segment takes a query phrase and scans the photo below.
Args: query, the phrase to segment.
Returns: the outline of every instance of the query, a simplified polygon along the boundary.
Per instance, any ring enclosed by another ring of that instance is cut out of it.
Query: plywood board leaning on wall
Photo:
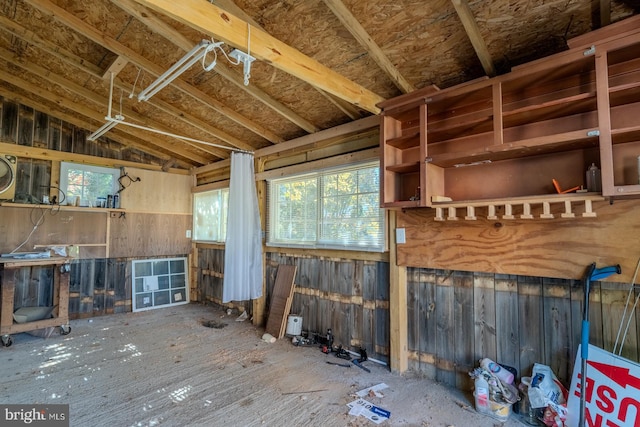
[[[193,178],[189,175],[184,175],[131,168],[124,169],[127,176],[120,178],[120,183],[125,187],[121,192],[121,207],[129,211],[142,212],[175,213],[189,214],[192,212],[191,189]]]

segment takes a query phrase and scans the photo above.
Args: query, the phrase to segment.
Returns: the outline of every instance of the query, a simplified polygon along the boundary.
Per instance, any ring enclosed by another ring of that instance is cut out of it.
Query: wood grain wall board
[[[601,282],[601,294],[603,309],[607,316],[603,316],[603,329],[606,337],[603,348],[608,351],[613,351],[615,341],[620,325],[623,321],[622,317],[628,294],[628,292],[622,291],[623,287],[618,284],[614,284],[606,282]],[[621,355],[626,358],[632,360],[637,360],[640,356],[638,346],[638,334],[637,332],[638,324],[636,320],[636,316],[631,316],[631,322],[629,325],[628,333],[624,341],[620,341],[619,346],[622,345],[622,350]],[[626,321],[623,327],[626,328]]]
[[[531,376],[534,363],[538,363],[544,360],[545,348],[543,307],[542,294],[542,279],[536,277],[518,276],[518,298],[519,342],[518,346],[519,354],[519,372],[521,376]]]
[[[412,269],[407,272],[407,351],[418,351],[420,347],[420,336],[421,326],[420,322],[422,317],[420,311],[420,282],[416,278],[418,269]]]
[[[413,209],[398,213],[398,226],[406,229],[407,244],[398,245],[398,263],[403,266],[448,269],[544,277],[558,277],[572,279],[582,279],[585,267],[592,262],[602,265],[621,264],[623,274],[611,276],[608,280],[621,283],[630,282],[640,251],[640,217],[634,213],[640,208],[640,200],[617,200],[612,205],[607,202],[593,202],[597,218],[582,218],[578,205],[574,210],[577,217],[573,219],[556,218],[552,220],[506,220],[490,221],[480,218],[475,221],[434,221],[434,211],[430,209]]]
[[[454,272],[452,277],[454,293],[454,305],[453,309],[454,319],[454,325],[453,329],[455,338],[453,361],[454,359],[456,370],[456,388],[463,390],[467,390],[471,388],[472,382],[468,373],[477,366],[477,355],[474,355],[474,349],[473,334],[469,332],[474,330],[473,303],[473,274],[468,272]]]
[[[20,104],[19,110],[18,131],[18,145],[27,146],[32,146],[33,144],[34,115],[34,110],[31,108]]]
[[[54,150],[61,151],[61,130],[62,122],[60,119],[49,117],[49,126],[48,141],[47,148]]]
[[[73,148],[73,144],[74,126],[66,122],[62,122],[61,138],[60,151],[67,152],[72,152]]]
[[[575,359],[575,352],[576,344],[572,342],[570,287],[570,281],[559,279],[543,279],[544,314],[545,359],[559,380],[565,384],[570,384],[572,369]]]
[[[505,275],[495,275],[495,302],[497,345],[496,360],[514,368],[520,373],[519,341],[520,343],[519,334],[520,329],[518,307],[517,276]]]
[[[3,142],[12,143],[16,143],[18,139],[18,111],[19,109],[18,104],[7,99],[3,99],[2,112],[2,132],[1,134]]]
[[[436,321],[436,353],[438,361],[438,369],[436,375],[437,380],[446,384],[456,384],[457,380],[455,371],[444,369],[441,364],[442,361],[453,361],[455,357],[455,344],[454,297],[454,289],[452,277],[453,271],[444,271],[436,277],[436,300],[437,300],[435,313]]]
[[[192,214],[192,204],[191,187],[194,179],[189,175],[180,175],[156,171],[145,170],[126,167],[125,171],[132,179],[123,178],[119,181],[126,187],[120,194],[122,208],[136,212],[175,213]],[[131,181],[137,179],[141,181]],[[184,236],[184,229],[182,235]]]
[[[495,360],[497,359],[497,333],[496,329],[494,280],[493,275],[483,274],[474,274],[474,311],[475,325],[474,332],[475,354]]]
[[[419,295],[419,315],[418,324],[420,328],[419,333],[420,343],[418,349],[420,354],[428,354],[435,355],[437,351],[437,323],[436,304],[437,300],[436,293],[436,287],[437,277],[436,270],[430,269],[418,269],[419,273],[417,279]],[[424,366],[420,368],[432,378],[436,377],[436,364],[428,364]]]
[[[191,215],[139,213],[127,212],[124,217],[119,217],[111,220],[111,237],[109,243],[111,257],[128,257],[181,256],[190,252],[190,239],[185,238],[185,230],[191,228]]]
[[[32,145],[35,147],[44,148],[48,148],[49,122],[49,116],[46,114],[36,110],[34,113],[34,126],[33,141]]]
[[[278,339],[283,337],[286,331],[286,327],[287,317],[289,313],[293,296],[297,266],[281,264],[278,268],[272,299],[269,306],[269,312],[265,331]]]

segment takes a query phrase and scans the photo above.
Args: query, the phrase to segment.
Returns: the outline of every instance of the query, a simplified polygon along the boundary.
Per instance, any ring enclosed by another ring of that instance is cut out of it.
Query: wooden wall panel
[[[179,255],[189,254],[191,248],[191,241],[185,237],[186,230],[191,229],[191,215],[161,214],[139,213],[127,212],[122,216],[111,218],[109,249],[110,257],[145,257]]]
[[[476,366],[481,358],[486,357],[517,369],[519,376],[530,376],[534,362],[549,365],[562,383],[568,387],[580,339],[582,317],[580,313],[584,294],[581,281],[495,274],[458,272],[409,267],[407,284],[410,307],[408,311],[408,348],[410,368],[427,376],[463,390],[470,390],[472,386],[467,373]],[[595,282],[590,296],[591,312],[590,342],[612,352],[628,289],[614,282]],[[640,359],[638,348],[638,314],[634,313],[622,355],[636,362]]]
[[[572,279],[581,279],[587,266],[593,262],[600,266],[620,264],[624,274],[611,276],[610,281],[627,283],[631,280],[640,252],[640,215],[636,215],[640,207],[640,200],[616,200],[612,205],[607,202],[593,203],[597,218],[581,218],[579,209],[575,207],[577,217],[573,219],[558,218],[547,220],[505,220],[491,221],[481,218],[481,211],[477,209],[478,221],[463,220],[438,222],[433,219],[435,210],[429,209],[414,209],[398,213],[398,227],[405,227],[407,244],[398,245],[398,263],[404,266],[509,274],[524,276],[557,277]]]
[[[5,207],[0,208],[0,235],[4,236],[0,241],[0,253],[6,253],[12,251],[29,236],[35,224],[40,224],[19,252],[34,251],[34,245],[99,244],[106,244],[106,212],[88,211],[87,212],[66,210],[58,210],[52,207],[46,207],[35,205],[31,208]]]
[[[134,182],[126,178],[121,179],[122,184],[127,187],[121,193],[121,207],[130,211],[143,212],[158,212],[191,214],[192,210],[191,193],[192,179],[191,175],[180,175],[161,172],[130,168],[125,168],[125,172],[133,179],[140,178],[140,182]]]

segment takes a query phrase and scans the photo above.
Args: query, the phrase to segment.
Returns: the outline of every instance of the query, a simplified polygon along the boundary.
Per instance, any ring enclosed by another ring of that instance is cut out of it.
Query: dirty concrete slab
[[[246,322],[235,321],[239,313],[228,314],[218,307],[191,304],[143,312],[120,314],[71,321],[71,334],[64,336],[55,333],[47,339],[25,334],[13,335],[13,346],[0,349],[0,365],[3,369],[3,379],[0,383],[0,402],[22,404],[50,403],[70,405],[70,426],[355,426],[376,425],[365,417],[349,415],[347,404],[356,399],[355,392],[380,383],[388,384],[381,397],[367,397],[368,401],[391,412],[391,418],[380,425],[402,426],[513,427],[523,425],[513,416],[505,424],[475,412],[471,394],[445,387],[430,380],[393,374],[384,366],[371,361],[365,362],[370,374],[355,366],[347,368],[325,362],[345,362],[314,347],[296,347],[286,337],[271,344],[260,339],[265,331]]]

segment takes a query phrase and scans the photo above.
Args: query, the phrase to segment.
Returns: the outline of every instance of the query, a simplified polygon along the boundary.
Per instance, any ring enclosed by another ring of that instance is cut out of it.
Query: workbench
[[[0,285],[1,289],[0,302],[0,335],[3,346],[7,347],[12,344],[11,334],[52,327],[60,327],[60,333],[66,336],[70,331],[68,311],[69,297],[69,266],[70,259],[65,257],[49,257],[51,258],[28,259],[6,258],[0,258]],[[40,320],[21,323],[14,323],[14,300],[17,272],[24,267],[33,267],[35,266],[54,266],[53,289],[53,305],[57,308],[53,309],[53,317]]]

